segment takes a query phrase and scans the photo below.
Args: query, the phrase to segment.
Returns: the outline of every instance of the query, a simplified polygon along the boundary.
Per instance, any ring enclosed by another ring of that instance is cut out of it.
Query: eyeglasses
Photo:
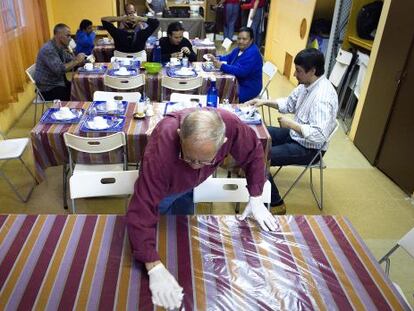
[[[192,159],[188,159],[183,156],[182,148],[180,148],[179,157],[179,159],[189,164],[199,166],[210,166],[215,165],[216,162],[215,157],[213,160],[209,161],[201,161]]]

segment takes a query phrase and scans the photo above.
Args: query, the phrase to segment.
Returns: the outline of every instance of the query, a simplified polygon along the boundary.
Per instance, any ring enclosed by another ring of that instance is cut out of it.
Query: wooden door
[[[414,87],[414,35],[413,37],[401,80],[394,100],[393,107],[378,158],[377,167],[388,176],[404,190],[407,194],[411,195],[414,190]]]
[[[267,27],[266,42],[265,59],[270,61],[280,69],[284,71],[284,75],[290,79],[292,83],[296,84],[297,80],[293,75],[294,69],[293,60],[297,53],[306,47],[315,7],[317,0],[271,0],[270,5],[270,9]]]

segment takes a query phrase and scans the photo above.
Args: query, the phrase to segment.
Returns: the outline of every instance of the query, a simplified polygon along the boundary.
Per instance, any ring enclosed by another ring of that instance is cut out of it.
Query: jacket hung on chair
[[[239,102],[245,102],[258,96],[262,88],[262,70],[263,64],[262,57],[258,48],[254,43],[241,53],[240,48],[235,48],[230,54],[219,57],[220,61],[224,61],[228,63],[222,64],[221,69],[223,72],[235,75],[239,85]]]

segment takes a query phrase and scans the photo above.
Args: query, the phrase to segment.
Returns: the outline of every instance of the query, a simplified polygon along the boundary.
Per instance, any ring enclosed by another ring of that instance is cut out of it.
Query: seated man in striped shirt
[[[294,164],[305,165],[310,162],[327,139],[336,126],[336,118],[338,107],[338,99],[336,91],[330,82],[324,75],[324,55],[316,49],[310,48],[299,52],[294,59],[295,69],[295,75],[299,84],[288,97],[275,100],[264,100],[254,99],[246,103],[257,106],[266,105],[277,109],[282,114],[290,113],[295,115],[293,119],[282,116],[278,118],[280,127],[267,127],[272,138],[271,159],[271,166],[282,166]],[[272,197],[271,206],[273,214],[286,214],[286,208],[272,177],[269,174],[269,179],[272,185]],[[328,149],[326,145],[324,152]]]

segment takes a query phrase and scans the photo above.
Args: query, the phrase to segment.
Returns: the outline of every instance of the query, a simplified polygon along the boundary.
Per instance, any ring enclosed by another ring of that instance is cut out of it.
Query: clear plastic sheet
[[[157,247],[162,261],[184,289],[183,305],[180,310],[398,310],[409,309],[348,221],[344,217],[322,216],[284,216],[275,218],[278,224],[277,232],[262,232],[253,220],[240,221],[234,216],[200,216],[179,216],[160,217],[157,233]],[[128,310],[159,310],[152,304],[148,276],[142,264],[135,261],[132,256],[123,215],[0,215],[0,309],[11,310],[49,309]]]

